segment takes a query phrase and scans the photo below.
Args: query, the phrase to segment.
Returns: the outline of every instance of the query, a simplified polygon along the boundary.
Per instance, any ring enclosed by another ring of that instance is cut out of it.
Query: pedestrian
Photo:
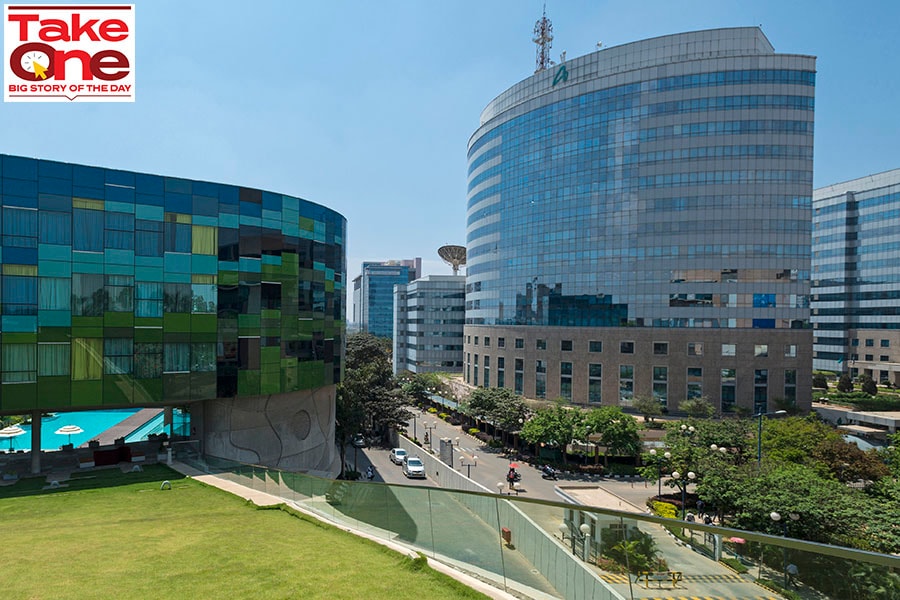
[[[793,563],[789,563],[786,568],[786,572],[788,576],[788,584],[796,589],[798,586],[795,577],[797,576],[799,571],[797,566]]]

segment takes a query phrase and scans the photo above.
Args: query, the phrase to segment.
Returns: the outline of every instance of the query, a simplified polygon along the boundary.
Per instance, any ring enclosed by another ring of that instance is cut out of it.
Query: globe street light
[[[662,459],[663,457],[667,463],[672,456],[670,452],[666,451],[662,456],[662,458],[657,458],[657,450],[654,448],[649,451],[650,455],[654,457],[656,464],[658,472],[658,498],[661,498],[661,478]]]
[[[787,538],[788,530],[787,521],[782,521],[782,515],[775,511],[770,512],[770,518],[776,523],[781,522],[783,534],[783,537]],[[782,568],[783,566],[784,588],[788,589],[787,555],[787,547],[782,545],[783,555],[783,561]],[[794,511],[788,514],[790,520],[795,521],[799,521],[800,515]]]
[[[678,482],[682,492],[682,519],[686,521],[686,486],[696,478],[696,474],[690,470],[686,475],[686,480],[680,481],[682,474],[675,470],[671,475],[672,478]]]
[[[471,469],[474,465],[477,467],[477,456],[473,455],[470,460],[466,462],[464,466],[468,467],[467,468],[467,478],[471,479]],[[465,457],[462,458],[465,459]]]

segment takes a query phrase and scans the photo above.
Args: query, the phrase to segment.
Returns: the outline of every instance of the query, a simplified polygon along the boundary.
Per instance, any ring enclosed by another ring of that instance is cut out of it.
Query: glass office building
[[[396,375],[405,371],[415,373],[438,372],[462,373],[463,337],[465,310],[465,277],[460,275],[430,275],[415,280],[406,285],[400,284],[394,286],[393,370]]]
[[[2,367],[0,414],[108,407],[189,405],[195,432],[207,451],[218,456],[324,470],[332,463],[334,386],[341,380],[345,310],[345,218],[331,210],[292,196],[236,186],[2,155],[0,161],[2,210],[0,352]],[[287,420],[289,439],[273,444],[287,433],[268,423]]]
[[[421,258],[407,260],[376,262],[363,262],[360,275],[353,280],[354,314],[353,322],[358,325],[361,331],[365,331],[377,337],[392,339],[394,330],[394,286],[406,284],[420,277],[422,273]]]
[[[484,360],[505,365],[505,386],[532,398],[563,398],[572,402],[630,405],[636,396],[652,396],[674,410],[684,399],[706,397],[722,411],[763,411],[783,403],[809,406],[812,334],[808,319],[815,70],[815,57],[777,53],[759,28],[733,28],[671,35],[598,51],[540,71],[504,92],[488,105],[469,143],[465,376],[470,385],[483,385]]]
[[[812,318],[815,332],[814,351],[814,368],[857,375],[866,374],[878,382],[900,383],[900,275],[897,270],[900,251],[900,169],[898,169],[816,189],[813,195]]]

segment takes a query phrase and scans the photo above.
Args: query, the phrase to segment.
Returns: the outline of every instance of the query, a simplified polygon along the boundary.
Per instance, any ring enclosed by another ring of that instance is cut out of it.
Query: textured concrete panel
[[[334,431],[335,411],[335,386],[326,386],[315,390],[246,398],[209,400],[203,403],[203,440],[206,454],[225,459],[294,471],[330,471],[335,461]]]

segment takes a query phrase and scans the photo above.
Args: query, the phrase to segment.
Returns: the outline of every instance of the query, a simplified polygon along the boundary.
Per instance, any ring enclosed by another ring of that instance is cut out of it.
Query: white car
[[[410,456],[403,463],[403,472],[406,477],[411,478],[424,478],[426,477],[424,464],[420,458],[416,456]]]
[[[407,456],[407,450],[400,448],[393,448],[390,453],[390,459],[393,463],[398,464],[402,464]]]

